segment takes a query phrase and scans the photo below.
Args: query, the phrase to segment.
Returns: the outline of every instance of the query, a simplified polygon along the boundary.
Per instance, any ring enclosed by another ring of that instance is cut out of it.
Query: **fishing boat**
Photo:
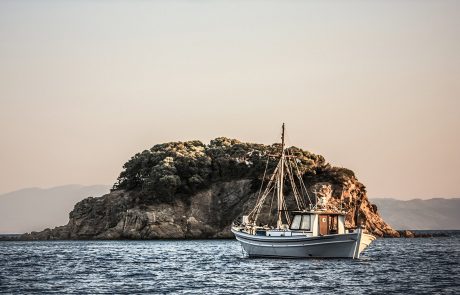
[[[285,126],[283,122],[281,136],[281,149],[277,158],[278,162],[273,172],[269,177],[265,177],[266,171],[262,180],[262,185],[255,205],[247,215],[243,215],[240,221],[234,221],[231,230],[249,257],[271,257],[304,258],[314,257],[321,258],[348,258],[357,259],[365,248],[376,238],[372,235],[364,232],[363,228],[359,226],[355,228],[346,228],[345,223],[346,212],[338,208],[331,207],[324,196],[319,196],[315,193],[315,198],[311,198],[303,180],[296,158],[285,147]],[[273,219],[273,225],[260,223],[261,210],[268,207],[266,203],[270,195],[276,195],[276,225]],[[292,202],[296,205],[294,209],[289,209],[286,200],[287,195],[294,198]],[[285,196],[284,189],[286,178],[291,184],[291,192]],[[266,178],[267,184],[263,185]]]

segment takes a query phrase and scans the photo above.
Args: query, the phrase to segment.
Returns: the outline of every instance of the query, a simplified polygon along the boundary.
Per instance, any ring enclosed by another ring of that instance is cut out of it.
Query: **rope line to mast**
[[[270,157],[268,157],[266,163],[263,176],[260,187],[258,194],[257,200],[256,203],[257,204],[259,203],[261,196],[261,194],[263,186],[265,180],[266,174],[268,168],[268,164],[270,159]],[[250,214],[249,215],[250,217]]]
[[[296,174],[300,184],[302,190],[302,188],[303,188],[305,192],[310,204],[312,204],[312,200],[309,195],[308,190],[305,186],[305,184],[303,180],[302,176],[300,172],[300,169],[296,161],[294,161],[295,166],[297,174],[296,172]]]
[[[307,209],[306,208],[306,206],[300,190],[300,193],[296,183],[295,182],[293,169],[292,165],[291,160],[292,159],[288,158],[287,165],[288,175],[291,182],[291,184],[296,203],[299,210]],[[288,149],[286,154],[291,155],[291,154]]]
[[[257,219],[263,204],[264,203],[267,196],[273,187],[273,185],[272,185],[279,168],[280,164],[278,163],[277,167],[276,167],[274,172],[269,181],[263,193],[258,200],[258,201],[255,206],[251,211],[248,216],[251,216],[255,213],[254,223]]]

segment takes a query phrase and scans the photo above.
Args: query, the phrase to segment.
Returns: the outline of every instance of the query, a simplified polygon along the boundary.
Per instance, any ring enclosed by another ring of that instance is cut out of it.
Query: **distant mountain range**
[[[369,200],[373,203],[377,205],[378,211],[385,221],[395,229],[430,230],[460,230],[460,198],[445,199],[443,198],[436,198],[424,200],[416,199],[406,201],[389,198],[375,198]]]
[[[94,185],[90,186],[78,185],[66,185],[47,189],[37,188],[28,188],[0,195],[0,233],[21,233],[33,231],[40,231],[44,229],[66,224],[69,219],[69,213],[77,202],[83,199],[91,196],[95,197],[100,196],[109,192],[111,186],[105,185]]]
[[[90,186],[78,185],[66,185],[46,189],[38,188],[28,188],[0,195],[0,234],[32,232],[66,224],[68,220],[68,215],[76,203],[83,199],[91,196],[96,197],[106,194],[110,191],[111,185],[94,185]],[[371,202],[377,205],[379,213],[387,223],[396,229],[431,230],[449,229],[460,230],[460,198],[447,199],[437,198],[425,200],[417,199],[406,201],[389,198],[372,198]]]

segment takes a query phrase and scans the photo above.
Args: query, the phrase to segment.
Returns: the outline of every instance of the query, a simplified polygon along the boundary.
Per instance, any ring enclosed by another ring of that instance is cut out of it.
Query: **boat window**
[[[309,215],[303,215],[302,218],[301,229],[304,230],[310,230],[311,218],[311,216]]]
[[[338,233],[338,217],[337,215],[333,216],[329,216],[329,233],[334,234]]]
[[[299,215],[295,215],[291,225],[291,229],[298,229],[300,228],[301,218],[303,216]]]

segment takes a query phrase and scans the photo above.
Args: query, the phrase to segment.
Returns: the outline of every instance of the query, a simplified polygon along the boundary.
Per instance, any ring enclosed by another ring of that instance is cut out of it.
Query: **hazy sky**
[[[460,1],[170,1],[0,1],[0,193],[31,186],[44,187],[71,183],[90,184],[111,184],[115,181],[124,163],[134,154],[162,142],[196,139],[206,142],[220,135],[253,142],[272,143],[278,140],[281,122],[286,122],[289,143],[322,155],[334,165],[350,168],[367,187],[370,197],[424,198],[435,197],[460,197]]]

